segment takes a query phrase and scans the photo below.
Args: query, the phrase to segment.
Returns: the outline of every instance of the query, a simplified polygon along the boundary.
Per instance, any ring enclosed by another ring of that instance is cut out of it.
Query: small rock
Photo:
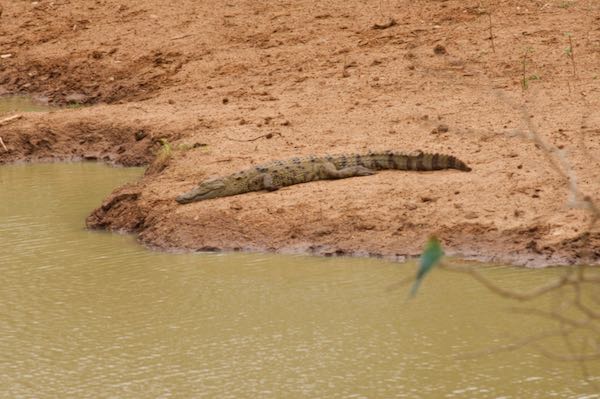
[[[535,253],[540,254],[542,253],[538,246],[538,244],[535,240],[531,240],[528,244],[527,242],[526,248],[530,250]]]
[[[439,124],[437,128],[436,128],[438,132],[443,133],[450,131],[449,130],[449,126],[445,124]]]
[[[242,205],[238,202],[232,202],[230,205],[230,209],[238,211],[243,209]]]
[[[433,50],[434,54],[439,55],[446,55],[447,53],[447,51],[445,47],[440,44],[437,44],[434,48]]]
[[[363,231],[367,231],[374,230],[376,226],[374,224],[368,223],[360,223],[356,226],[358,230]]]
[[[470,211],[465,214],[465,218],[468,219],[475,219],[479,217],[476,212]]]
[[[223,104],[225,104],[229,103],[229,99],[227,98],[223,98],[222,101]]]
[[[220,248],[212,246],[203,246],[196,249],[196,252],[220,252],[221,250]]]
[[[175,102],[173,99],[169,99],[168,102],[168,104],[172,105],[176,103]]]
[[[416,204],[412,203],[408,203],[404,206],[409,210],[416,210],[418,208]]]
[[[0,55],[0,59],[5,59],[10,58],[14,55],[10,53],[6,53],[8,54],[2,54]]]
[[[98,160],[99,156],[100,155],[95,153],[91,153],[89,154],[84,154],[83,157],[84,160],[93,161]]]
[[[147,136],[147,133],[145,131],[141,130],[136,132],[135,133],[135,140],[138,141],[142,140],[143,139]]]
[[[334,231],[330,228],[321,228],[317,230],[316,229],[315,234],[317,236],[324,236],[329,235]]]

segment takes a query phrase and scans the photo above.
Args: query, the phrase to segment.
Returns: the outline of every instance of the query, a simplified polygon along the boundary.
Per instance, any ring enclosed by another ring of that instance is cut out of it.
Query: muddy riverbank
[[[117,189],[88,218],[88,227],[135,232],[146,246],[177,250],[247,250],[388,256],[400,258],[418,254],[427,235],[438,234],[450,254],[534,266],[562,263],[599,262],[600,232],[588,232],[589,216],[586,210],[568,208],[569,191],[541,148],[527,137],[532,128],[568,162],[568,173],[578,178],[579,189],[592,198],[599,198],[600,103],[599,90],[600,30],[596,29],[600,11],[595,1],[561,2],[503,1],[483,9],[480,1],[344,2],[259,3],[251,1],[218,4],[183,1],[176,7],[154,0],[138,4],[115,0],[82,2],[12,2],[3,4],[0,19],[0,93],[28,93],[54,104],[70,105],[70,109],[34,114],[0,125],[0,135],[8,150],[0,149],[0,163],[35,160],[90,159],[125,165],[150,165],[141,181]],[[474,168],[469,174],[452,171],[428,173],[383,172],[374,176],[292,186],[272,193],[255,193],[180,206],[173,199],[206,177],[228,173],[271,160],[311,154],[362,152],[369,150],[422,150],[454,154]]]

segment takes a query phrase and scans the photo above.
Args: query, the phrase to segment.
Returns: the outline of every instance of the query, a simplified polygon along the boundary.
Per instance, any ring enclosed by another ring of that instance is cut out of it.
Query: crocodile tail
[[[387,170],[392,169],[401,170],[424,171],[429,171],[445,169],[456,169],[464,171],[472,170],[466,164],[455,157],[450,155],[425,153],[418,151],[410,153],[404,153],[388,151],[386,152],[370,152],[367,154],[348,154],[332,157],[323,158],[327,161],[333,162],[338,169],[358,165],[374,170]]]
[[[393,154],[392,161],[394,165],[393,169],[421,171],[429,171],[447,169],[455,169],[465,171],[469,171],[472,169],[463,162],[454,156],[450,155],[435,153],[425,153],[419,151],[409,154],[397,153]]]
[[[429,160],[428,162],[429,170],[450,169],[455,169],[468,172],[472,170],[468,165],[459,159],[452,155],[440,154],[424,154],[429,156],[424,157]]]

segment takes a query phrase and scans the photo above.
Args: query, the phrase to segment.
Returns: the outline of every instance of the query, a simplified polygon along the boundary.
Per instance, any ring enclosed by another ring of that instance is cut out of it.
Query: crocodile
[[[282,187],[319,180],[336,179],[372,175],[378,170],[395,170],[429,171],[447,169],[455,169],[463,171],[472,170],[464,162],[451,155],[415,151],[408,153],[388,151],[384,152],[370,152],[366,154],[353,154],[299,157],[283,160],[278,160],[237,172],[227,176],[210,179],[203,182],[193,189],[177,197],[176,201],[181,204],[263,190],[274,191]]]

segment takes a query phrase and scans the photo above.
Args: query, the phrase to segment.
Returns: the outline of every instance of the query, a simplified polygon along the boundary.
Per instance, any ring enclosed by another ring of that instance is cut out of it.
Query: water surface
[[[56,109],[40,101],[37,101],[28,96],[16,95],[11,95],[9,96],[0,96],[0,116],[4,116],[15,113],[26,112],[38,112]]]
[[[513,303],[497,298],[465,276],[440,271],[431,274],[414,301],[406,302],[407,287],[390,291],[389,286],[414,272],[414,265],[365,259],[298,257],[249,254],[168,254],[149,251],[137,244],[133,237],[84,230],[84,217],[116,186],[141,175],[140,169],[122,169],[87,163],[62,164],[0,166],[0,368],[0,397],[98,397],[339,398],[600,398],[583,380],[576,364],[554,363],[528,350],[471,358],[460,356],[551,327],[542,321],[505,312]],[[508,286],[526,288],[540,283],[559,271],[490,267],[487,273]]]

